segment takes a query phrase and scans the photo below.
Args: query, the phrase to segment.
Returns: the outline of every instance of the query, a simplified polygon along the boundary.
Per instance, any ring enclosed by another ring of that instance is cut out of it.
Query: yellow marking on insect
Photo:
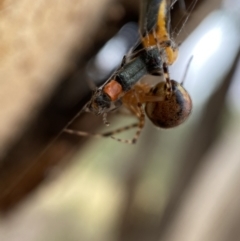
[[[145,48],[149,47],[154,46],[158,44],[163,48],[165,49],[166,59],[167,64],[170,65],[174,63],[178,56],[178,51],[176,47],[174,42],[171,39],[166,26],[167,26],[167,19],[166,14],[168,10],[166,0],[164,0],[160,3],[159,7],[157,23],[155,28],[145,36],[143,37],[142,42]],[[167,43],[171,43],[170,46],[167,46]]]

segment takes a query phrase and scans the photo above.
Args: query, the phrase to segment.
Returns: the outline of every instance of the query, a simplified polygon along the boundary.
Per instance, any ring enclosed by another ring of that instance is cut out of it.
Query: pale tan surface
[[[1,2],[0,9],[0,105],[1,109],[0,120],[0,157],[2,156],[6,145],[15,137],[20,134],[26,124],[35,114],[40,106],[42,101],[48,96],[62,73],[71,63],[69,58],[78,50],[80,54],[91,44],[91,34],[100,22],[101,14],[106,5],[109,0],[87,1],[89,0],[72,0],[68,1],[60,0],[21,0],[15,1],[7,0]]]

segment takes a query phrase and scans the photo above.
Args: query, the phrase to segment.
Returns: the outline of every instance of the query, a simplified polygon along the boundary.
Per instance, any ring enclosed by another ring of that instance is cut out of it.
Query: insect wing
[[[142,0],[141,2],[140,11],[139,28],[141,36],[144,37],[150,33],[154,30],[157,32],[158,31],[157,29],[159,24],[164,24],[166,27],[166,29],[169,33],[170,29],[170,15],[171,1],[167,0]]]
[[[140,34],[144,37],[156,27],[158,19],[159,5],[160,7],[161,2],[165,1],[163,0],[142,0],[141,2],[140,11],[140,15],[139,26]]]

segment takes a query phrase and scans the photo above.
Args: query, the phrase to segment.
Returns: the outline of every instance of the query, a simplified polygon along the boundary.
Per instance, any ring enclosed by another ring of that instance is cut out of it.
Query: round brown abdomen
[[[162,82],[153,87],[148,95],[154,96],[163,97],[163,101],[151,102],[147,102],[145,108],[146,114],[153,123],[155,125],[162,128],[171,128],[179,125],[187,119],[191,112],[192,106],[192,102],[190,97],[188,93],[177,81],[171,80],[172,88],[172,92],[169,94],[167,91],[166,83]]]

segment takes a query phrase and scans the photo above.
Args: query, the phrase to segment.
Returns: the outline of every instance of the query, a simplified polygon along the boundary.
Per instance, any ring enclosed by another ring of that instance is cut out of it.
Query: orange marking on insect
[[[153,31],[157,34],[158,40],[162,41],[160,42],[165,42],[169,40],[169,36],[167,31],[166,26],[165,12],[166,4],[165,0],[163,0],[159,8],[157,24],[155,29],[154,29],[145,36],[144,36],[142,40],[144,47],[150,47],[156,45],[156,41]]]
[[[158,13],[158,18],[157,23],[155,28],[145,36],[143,37],[142,42],[145,48],[157,45],[156,41],[161,45],[159,46],[165,48],[166,60],[167,64],[170,65],[174,63],[178,56],[178,51],[177,46],[174,46],[175,44],[171,39],[169,35],[168,31],[166,27],[167,26],[166,21],[166,11],[170,11],[168,10],[167,9],[167,5],[166,0],[163,0],[160,5]],[[170,46],[166,46],[166,43],[171,43]]]
[[[178,56],[178,50],[175,48],[170,47],[166,47],[166,51],[167,61],[168,65],[172,65],[174,63]]]
[[[114,101],[118,99],[122,93],[123,92],[122,87],[116,80],[112,80],[107,84],[105,85],[103,91],[110,97],[112,101]]]

